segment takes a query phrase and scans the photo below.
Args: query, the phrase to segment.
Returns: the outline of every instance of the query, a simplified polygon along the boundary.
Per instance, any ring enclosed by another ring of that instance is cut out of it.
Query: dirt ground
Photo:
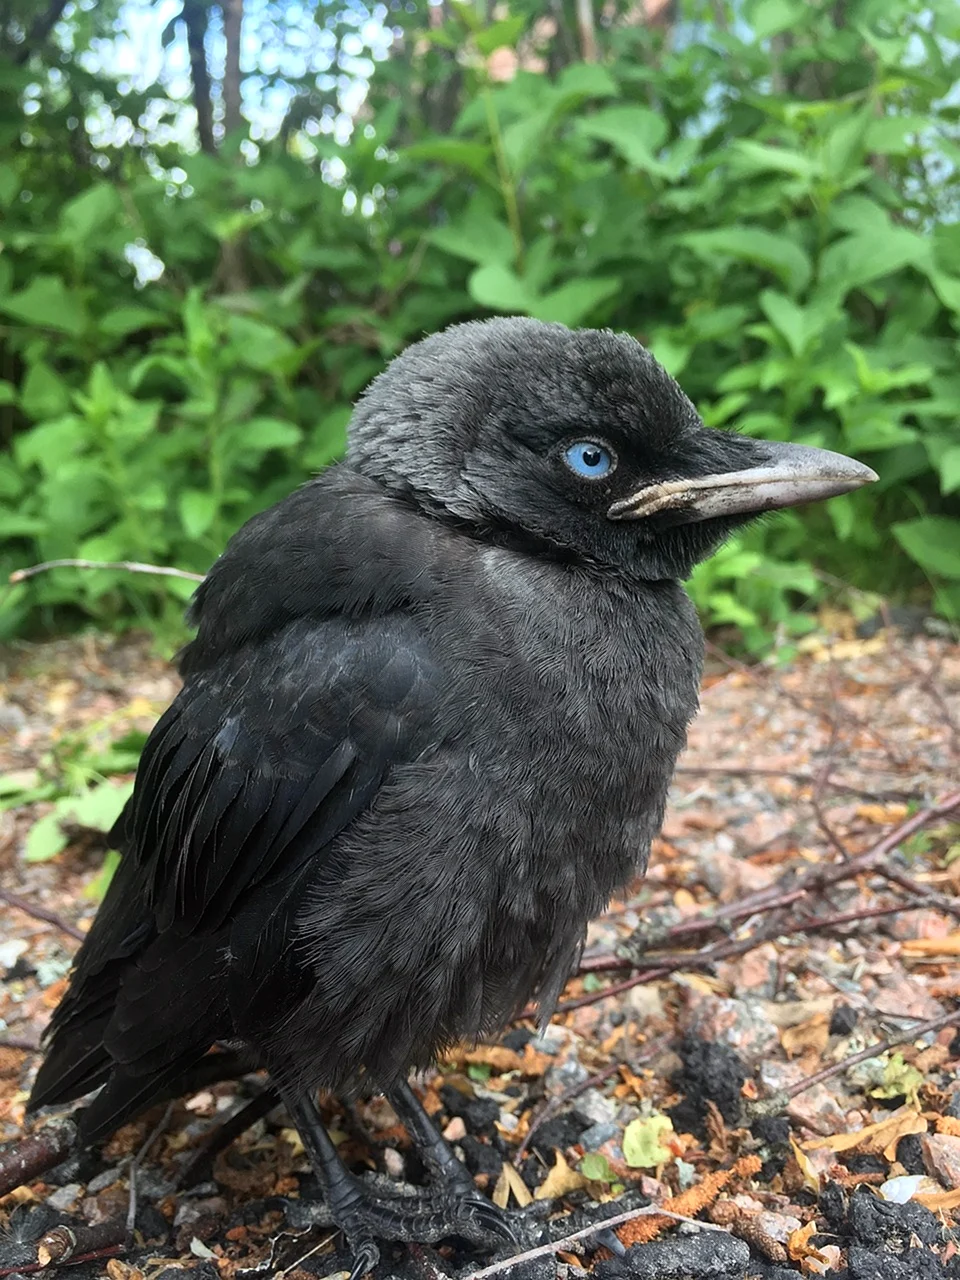
[[[538,1224],[529,1236],[550,1248],[513,1265],[458,1240],[386,1249],[378,1274],[433,1280],[483,1266],[533,1280],[593,1272],[599,1279],[824,1275],[859,1280],[960,1276],[954,1217],[960,1210],[960,647],[926,634],[883,628],[864,638],[849,625],[811,637],[791,666],[746,667],[712,650],[702,700],[648,876],[593,925],[583,963],[544,1038],[522,1017],[496,1044],[460,1049],[418,1084],[425,1101],[485,1192]],[[0,1199],[0,1275],[34,1274],[45,1259],[71,1277],[167,1280],[187,1269],[201,1277],[324,1276],[349,1266],[342,1239],[326,1222],[296,1132],[268,1098],[229,1145],[203,1153],[223,1124],[265,1088],[250,1075],[154,1110],[120,1132],[96,1155],[47,1171]],[[0,1139],[17,1139],[43,1028],[66,983],[71,957],[93,916],[105,850],[103,835],[82,821],[65,819],[66,848],[46,861],[25,861],[30,833],[63,791],[83,787],[126,734],[147,732],[177,687],[174,672],[145,639],[88,637],[0,653],[0,1044]],[[387,1103],[376,1097],[347,1110],[330,1100],[325,1115],[350,1167],[420,1184],[425,1172]],[[596,1222],[625,1214],[616,1234],[629,1251],[619,1258],[597,1241]]]

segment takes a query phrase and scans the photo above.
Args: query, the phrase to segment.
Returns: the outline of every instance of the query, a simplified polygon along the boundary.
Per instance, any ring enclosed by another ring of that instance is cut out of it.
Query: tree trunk
[[[213,130],[213,117],[210,76],[206,61],[205,42],[209,17],[208,6],[201,0],[184,0],[182,18],[186,27],[192,79],[194,104],[197,116],[198,135],[201,149],[208,154],[214,154],[217,150]]]
[[[223,83],[224,117],[225,133],[230,134],[244,125],[241,113],[241,45],[243,14],[243,0],[223,0],[222,7],[226,53]]]

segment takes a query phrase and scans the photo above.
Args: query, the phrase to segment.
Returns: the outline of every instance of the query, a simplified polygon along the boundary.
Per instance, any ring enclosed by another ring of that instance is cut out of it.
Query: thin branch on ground
[[[573,1244],[609,1229],[643,1217],[664,1217],[682,1223],[695,1224],[698,1228],[715,1231],[728,1236],[727,1230],[714,1224],[687,1216],[673,1213],[657,1205],[649,1205],[595,1223],[579,1231],[554,1242],[531,1249],[471,1273],[470,1280],[483,1280],[511,1269],[520,1263],[566,1250]]]
[[[0,1196],[5,1195],[56,1166],[74,1152],[77,1141],[77,1127],[71,1119],[67,1118],[46,1125],[35,1133],[15,1140],[0,1149]]]
[[[199,582],[203,581],[206,575],[184,570],[170,566],[163,566],[131,561],[97,561],[74,558],[65,558],[44,562],[15,571],[10,574],[8,581],[12,584],[21,582],[38,574],[59,568],[70,567],[88,570],[92,569],[111,570],[174,577]]]
[[[952,1013],[912,1025],[899,1034],[860,1051],[798,1082],[777,1096],[789,1101],[805,1091],[867,1060],[874,1058],[927,1034],[937,1032],[951,1026],[960,1025],[960,1009]]]
[[[21,911],[35,919],[52,925],[69,936],[81,942],[85,939],[85,933],[56,912],[43,907],[4,889],[0,889],[0,901],[4,902],[9,906]]]

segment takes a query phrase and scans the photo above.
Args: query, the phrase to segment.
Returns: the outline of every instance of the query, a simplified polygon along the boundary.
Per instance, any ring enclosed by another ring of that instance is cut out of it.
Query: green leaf
[[[574,63],[564,68],[560,74],[556,83],[557,91],[564,97],[579,97],[586,98],[615,97],[619,92],[619,86],[607,68],[597,63]]]
[[[59,276],[47,275],[37,275],[25,289],[11,296],[0,298],[0,310],[27,324],[49,329],[79,337],[86,330],[87,320],[84,306],[79,295],[67,287]]]
[[[809,321],[809,314],[786,296],[773,290],[763,290],[760,295],[760,306],[777,331],[786,341],[792,353],[797,357],[802,353],[808,341]]]
[[[803,15],[803,5],[794,0],[758,0],[747,9],[746,20],[756,40],[762,41],[789,29],[794,26]]]
[[[70,389],[53,368],[44,361],[39,360],[29,366],[22,384],[20,402],[25,413],[35,421],[54,418],[66,413],[70,407]]]
[[[600,303],[620,292],[623,283],[617,278],[594,277],[570,281],[537,299],[530,308],[529,314],[543,321],[553,321],[576,327],[583,323]]]
[[[232,430],[230,436],[231,446],[237,449],[243,449],[261,454],[276,448],[287,448],[300,443],[304,435],[300,427],[282,419],[262,416],[256,417]]]
[[[598,1152],[588,1152],[580,1162],[579,1169],[584,1176],[591,1181],[604,1182],[612,1182],[613,1176],[607,1158]]]
[[[429,239],[442,250],[480,265],[499,264],[509,264],[514,259],[515,247],[509,228],[489,212],[471,207],[458,220],[429,232]]]
[[[926,572],[953,580],[960,579],[960,520],[942,516],[925,516],[912,520],[893,524],[892,531],[897,540],[904,549]]]
[[[11,166],[6,164],[0,164],[0,206],[9,207],[19,193],[21,186],[21,180],[15,169]]]
[[[672,1152],[662,1144],[661,1138],[673,1132],[673,1125],[668,1116],[656,1113],[648,1117],[635,1119],[628,1124],[624,1132],[622,1146],[626,1163],[632,1168],[654,1168],[672,1159]]]
[[[645,107],[631,105],[604,108],[593,115],[579,120],[577,126],[580,135],[610,143],[630,165],[640,170],[659,172],[662,166],[653,153],[665,143],[669,130],[663,116]]]
[[[707,261],[713,261],[717,256],[755,263],[780,277],[793,292],[800,292],[809,282],[812,271],[809,259],[803,249],[789,237],[756,226],[740,225],[688,233],[677,239]]]
[[[803,153],[786,148],[757,142],[749,139],[737,139],[730,146],[726,155],[717,158],[725,162],[729,161],[736,170],[751,173],[769,171],[779,172],[800,178],[811,179],[819,172],[819,164],[815,159]]]
[[[114,220],[122,208],[119,194],[113,184],[101,183],[90,187],[64,205],[60,214],[60,227],[63,237],[76,246],[82,245],[103,225]]]
[[[947,495],[960,489],[960,444],[948,448],[939,459],[938,469],[942,494]]]
[[[46,861],[56,857],[66,846],[69,840],[60,827],[58,812],[55,810],[36,822],[28,833],[24,845],[23,859],[29,863]]]
[[[503,265],[492,264],[479,267],[471,273],[468,282],[468,291],[475,302],[496,311],[529,313],[538,299],[511,269]]]
[[[99,903],[103,899],[120,862],[120,854],[115,850],[108,850],[100,870],[96,877],[85,886],[83,893],[85,897]]]
[[[928,238],[909,228],[889,226],[884,227],[874,226],[867,233],[849,236],[829,246],[822,255],[820,269],[820,280],[826,288],[835,290],[842,296],[854,289],[910,266],[922,269],[932,265],[932,245]]]
[[[485,55],[489,55],[496,49],[503,47],[514,47],[524,28],[527,20],[524,15],[516,15],[501,20],[482,30],[477,31],[473,38],[479,52]]]
[[[399,154],[404,158],[415,161],[432,161],[466,169],[478,175],[485,171],[492,153],[489,145],[452,138],[443,138],[439,137],[420,143],[416,143],[403,149]]]
[[[166,315],[150,308],[139,306],[119,306],[108,311],[98,320],[97,327],[101,333],[109,337],[120,337],[149,328],[169,327],[170,321]]]
[[[189,538],[197,538],[203,535],[210,527],[216,515],[217,505],[215,495],[207,491],[193,490],[189,489],[182,492],[179,499],[179,508],[182,526]]]

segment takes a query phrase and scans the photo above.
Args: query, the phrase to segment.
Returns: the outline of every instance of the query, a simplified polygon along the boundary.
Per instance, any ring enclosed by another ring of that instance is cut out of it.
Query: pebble
[[[61,1187],[46,1197],[46,1203],[56,1210],[66,1213],[71,1211],[80,1197],[83,1187],[78,1183],[71,1183]]]
[[[589,1072],[576,1058],[572,1057],[549,1067],[543,1077],[545,1089],[550,1093],[560,1094],[581,1084],[589,1078]]]
[[[779,1045],[779,1033],[766,1014],[762,1002],[753,997],[744,999],[724,998],[708,995],[700,995],[693,998],[683,1018],[684,1030],[692,1032],[705,1041],[725,1044],[733,1048],[750,1065],[769,1056]]]
[[[604,1123],[600,1122],[592,1125],[580,1135],[580,1144],[588,1151],[596,1151],[605,1143],[619,1136],[620,1130],[616,1123]]]
[[[949,1190],[960,1188],[960,1137],[944,1134],[928,1134],[921,1135],[921,1148],[924,1165],[931,1176],[936,1178]]]
[[[611,1124],[615,1121],[617,1108],[615,1101],[605,1096],[599,1089],[591,1089],[586,1091],[577,1099],[576,1108],[585,1118],[596,1124]]]

